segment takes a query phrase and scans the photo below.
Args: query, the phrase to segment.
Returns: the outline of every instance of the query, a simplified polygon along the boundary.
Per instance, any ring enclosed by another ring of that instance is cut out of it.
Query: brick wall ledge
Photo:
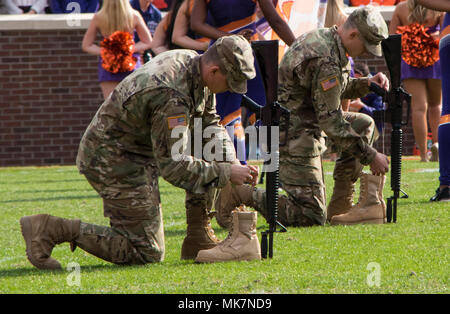
[[[81,14],[51,14],[23,15],[0,15],[0,30],[66,30],[87,29],[94,13],[83,13]]]
[[[49,14],[27,15],[0,15],[0,30],[54,30],[87,29],[88,26],[93,16],[93,13],[84,13],[80,14]],[[383,17],[387,21],[391,20],[395,6],[382,6],[379,7]],[[350,13],[357,7],[347,7],[345,12]]]

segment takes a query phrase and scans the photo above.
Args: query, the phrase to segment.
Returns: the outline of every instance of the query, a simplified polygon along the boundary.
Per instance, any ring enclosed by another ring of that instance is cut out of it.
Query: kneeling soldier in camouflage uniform
[[[281,223],[288,226],[302,226],[323,225],[327,218],[327,212],[321,155],[325,149],[324,133],[328,136],[333,146],[340,154],[334,170],[335,185],[332,198],[328,207],[328,219],[335,215],[343,214],[354,208],[352,215],[341,217],[340,223],[353,222],[384,222],[384,202],[380,196],[384,183],[384,173],[388,171],[388,160],[385,155],[377,152],[372,146],[376,136],[373,119],[366,114],[343,112],[341,106],[341,99],[353,99],[361,97],[369,93],[369,85],[373,82],[388,90],[389,82],[384,74],[379,73],[373,77],[353,79],[349,77],[351,68],[348,56],[357,57],[367,52],[381,57],[381,41],[388,36],[387,26],[380,13],[370,6],[356,9],[342,26],[314,30],[303,35],[296,40],[284,56],[279,67],[279,86],[278,99],[281,105],[289,109],[291,113],[287,144],[280,148],[280,181],[287,196],[280,196],[278,218]],[[221,193],[221,197],[216,203],[216,209],[223,216],[241,204],[249,205],[267,216],[265,206],[265,190],[255,189],[247,185],[239,186],[227,185],[228,193]],[[368,180],[365,176],[361,183],[365,191],[362,200],[364,204],[352,207],[354,184],[361,175],[363,165],[370,165],[372,173],[378,177]],[[366,196],[368,187],[378,190],[368,194],[372,198]]]
[[[79,220],[69,220],[44,214],[24,217],[20,221],[25,242],[28,259],[34,266],[44,269],[56,269],[61,267],[58,261],[50,257],[53,247],[61,242],[70,242],[72,250],[78,247],[104,260],[117,264],[141,264],[163,261],[165,249],[161,205],[158,184],[159,174],[170,183],[186,190],[187,235],[183,244],[181,258],[194,260],[199,250],[213,248],[218,242],[210,226],[209,213],[207,207],[209,190],[225,186],[229,182],[239,185],[257,180],[257,169],[250,166],[241,166],[235,155],[233,146],[215,111],[214,93],[228,91],[242,93],[246,92],[246,81],[255,76],[251,46],[242,36],[228,36],[220,39],[202,56],[191,50],[174,50],[160,55],[121,82],[99,109],[86,131],[81,141],[77,158],[77,167],[103,199],[104,215],[110,219],[110,227],[90,224]],[[172,150],[180,139],[171,137],[172,130],[183,125],[185,136],[193,123],[194,118],[201,118],[203,128],[210,127],[217,129],[214,136],[225,153],[227,162],[208,161],[181,153],[174,159]]]

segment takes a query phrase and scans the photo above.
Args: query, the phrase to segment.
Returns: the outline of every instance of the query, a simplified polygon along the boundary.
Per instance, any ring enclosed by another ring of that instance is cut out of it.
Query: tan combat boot
[[[203,250],[199,252],[195,261],[202,263],[210,263],[217,262],[250,260],[261,259],[260,246],[256,232],[257,212],[246,212],[232,211],[232,226],[228,236],[226,239],[214,248],[207,250]]]
[[[50,257],[53,249],[56,245],[65,242],[72,242],[79,236],[80,228],[80,220],[70,220],[52,216],[45,214],[41,214],[37,215],[21,217],[20,222],[22,234],[25,240],[27,257],[31,264],[40,269],[61,269],[60,263],[56,260]]]
[[[244,205],[253,207],[253,198],[252,194],[255,189],[251,186],[246,184],[242,185],[235,185],[228,183],[220,192],[215,204],[216,216],[217,222],[221,227],[230,230],[232,222],[232,217],[231,213],[235,210],[242,211]]]
[[[191,259],[195,259],[199,251],[209,249],[215,247],[220,242],[215,235],[214,231],[211,226],[210,220],[210,216],[206,207],[194,206],[186,209],[187,227],[187,233],[182,245],[181,254],[181,260]]]
[[[327,208],[327,221],[331,221],[332,217],[338,215],[345,214],[350,210],[353,205],[353,194],[355,190],[355,183],[348,180],[347,181],[335,180],[335,182],[332,196]]]
[[[386,215],[385,210],[384,200],[380,201],[380,194],[382,200],[382,190],[384,186],[384,180],[383,176],[377,176],[370,174],[362,174],[360,180],[360,195],[358,203],[352,207],[348,213],[336,216],[331,219],[331,225],[347,225],[367,223],[370,224],[384,224]]]

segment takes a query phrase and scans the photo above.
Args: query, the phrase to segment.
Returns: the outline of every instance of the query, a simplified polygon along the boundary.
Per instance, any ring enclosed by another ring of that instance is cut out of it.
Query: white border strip
[[[93,13],[84,13],[78,14],[70,13],[68,14],[44,14],[30,15],[26,14],[18,15],[0,15],[0,30],[61,30],[84,29],[86,30],[93,16]],[[380,6],[379,8],[382,15],[386,21],[390,21],[394,12],[395,6]],[[358,7],[346,7],[345,12],[349,14]]]

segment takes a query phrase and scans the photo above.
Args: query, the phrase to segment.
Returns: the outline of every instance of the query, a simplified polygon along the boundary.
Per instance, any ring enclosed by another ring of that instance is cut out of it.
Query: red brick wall
[[[97,58],[81,51],[81,42],[85,30],[0,31],[0,167],[9,166],[42,165],[74,165],[80,138],[102,101],[101,91],[97,79]],[[384,59],[372,58],[367,60],[372,71],[385,71]],[[405,154],[411,154],[413,139],[411,128],[409,127],[404,130],[406,139]],[[386,147],[385,152],[389,154],[390,136],[389,130],[386,134]],[[381,151],[379,140],[376,146]]]
[[[67,165],[74,164],[80,138],[102,101],[101,91],[97,79],[97,60],[95,56],[88,55],[81,50],[81,42],[85,30],[57,30],[15,31],[0,31],[0,166],[49,165]]]

